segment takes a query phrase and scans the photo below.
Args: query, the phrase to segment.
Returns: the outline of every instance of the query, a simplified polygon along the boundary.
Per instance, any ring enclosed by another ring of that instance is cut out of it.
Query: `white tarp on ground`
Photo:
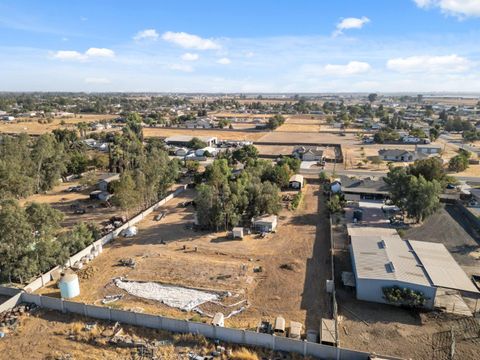
[[[171,307],[178,308],[182,310],[189,311],[206,302],[211,301],[218,300],[219,296],[213,293],[181,287],[161,284],[152,282],[143,282],[125,281],[118,279],[115,282],[116,286],[126,291],[130,294],[139,297],[159,301]]]

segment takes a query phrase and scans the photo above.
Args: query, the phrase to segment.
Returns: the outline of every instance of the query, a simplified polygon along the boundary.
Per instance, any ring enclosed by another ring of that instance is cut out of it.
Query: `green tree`
[[[233,159],[241,163],[245,163],[248,159],[252,159],[254,160],[258,158],[258,151],[256,147],[252,145],[245,145],[240,148],[235,150],[232,155]]]
[[[139,205],[141,200],[140,197],[139,192],[136,191],[136,185],[133,178],[132,174],[128,172],[124,172],[121,177],[119,181],[113,183],[114,203],[120,207],[124,211],[128,214],[130,210],[136,209]]]
[[[203,141],[196,137],[195,137],[191,139],[188,144],[187,147],[195,150],[201,149],[207,147],[207,143]]]

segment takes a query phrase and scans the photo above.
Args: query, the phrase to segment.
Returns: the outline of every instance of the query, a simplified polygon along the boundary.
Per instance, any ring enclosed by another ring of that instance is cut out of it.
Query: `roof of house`
[[[99,181],[103,181],[108,183],[109,182],[117,180],[121,179],[120,178],[120,174],[114,173],[108,173],[101,176]]]
[[[371,177],[359,178],[355,177],[341,176],[342,191],[346,193],[353,193],[384,194],[388,194],[389,188],[382,177]]]
[[[303,175],[297,174],[295,174],[290,177],[289,182],[298,182],[303,183],[304,178]]]
[[[426,242],[413,240],[408,240],[413,250],[425,269],[434,286],[479,293],[477,289],[443,244],[439,243]]]
[[[428,276],[425,270],[414,254],[408,242],[401,239],[398,235],[388,236],[351,236],[351,243],[355,266],[355,272],[357,279],[388,280],[392,280],[424,286],[432,286]]]
[[[354,224],[347,224],[347,232],[350,237],[357,236],[370,236],[374,235],[381,236],[394,236],[398,235],[397,231],[393,228],[389,227],[379,227],[365,226],[361,226]]]
[[[379,155],[384,156],[395,157],[399,157],[404,155],[407,154],[407,155],[414,154],[414,153],[415,152],[406,150],[400,149],[383,149],[379,150]]]
[[[277,220],[277,216],[275,215],[270,215],[266,214],[268,215],[262,215],[257,217],[253,219],[253,222],[274,222]]]
[[[441,146],[432,144],[418,144],[420,145],[416,145],[416,147],[417,149],[422,148],[426,148],[437,149],[441,150],[442,148]]]
[[[324,148],[316,146],[299,146],[294,148],[293,153],[304,154],[309,153],[307,154],[312,154],[316,156],[322,156],[324,151]]]

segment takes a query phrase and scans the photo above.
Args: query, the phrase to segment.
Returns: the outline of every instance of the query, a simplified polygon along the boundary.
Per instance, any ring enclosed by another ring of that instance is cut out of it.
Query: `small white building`
[[[294,174],[296,175],[292,175],[289,180],[289,187],[290,187],[294,189],[302,189],[304,182],[304,178],[303,176],[299,174]]]
[[[276,230],[277,224],[277,216],[275,215],[263,215],[253,219],[252,224],[253,222],[253,228],[258,232],[271,232]]]
[[[234,227],[232,230],[232,236],[234,239],[237,238],[243,239],[244,235],[244,228],[242,227]]]
[[[424,145],[416,145],[416,149],[417,153],[421,153],[427,155],[436,155],[442,152],[442,147],[437,145],[427,144]]]

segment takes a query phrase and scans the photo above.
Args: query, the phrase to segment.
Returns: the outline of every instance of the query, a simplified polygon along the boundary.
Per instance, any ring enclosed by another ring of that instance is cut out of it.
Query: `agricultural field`
[[[45,121],[45,119],[33,118],[21,118],[17,119],[13,122],[0,122],[0,133],[26,133],[32,135],[39,135],[50,132],[56,129],[73,127],[76,124],[82,122],[95,122],[105,120],[111,120],[119,116],[116,115],[108,115],[100,114],[98,115],[90,114],[88,115],[77,115],[77,117],[63,118],[57,117],[50,123],[42,124],[38,122],[40,120]]]
[[[331,316],[331,305],[325,290],[325,282],[330,276],[328,227],[326,222],[318,222],[319,213],[325,213],[324,202],[320,198],[318,185],[311,184],[306,187],[303,203],[294,211],[283,209],[279,217],[279,225],[276,232],[261,238],[256,235],[248,235],[242,240],[231,240],[225,232],[217,233],[194,231],[191,226],[194,219],[193,206],[181,206],[194,198],[195,190],[187,190],[139,223],[137,236],[130,238],[118,238],[112,243],[104,247],[103,253],[83,269],[79,271],[81,295],[73,300],[100,305],[110,296],[121,295],[121,300],[106,304],[117,308],[131,309],[178,318],[197,318],[211,322],[211,315],[218,311],[233,315],[226,320],[226,326],[246,328],[254,328],[262,318],[271,320],[280,314],[287,320],[301,321],[307,328],[318,329],[321,317]],[[132,285],[147,290],[147,297],[159,286],[172,285],[181,292],[194,290],[218,296],[215,301],[208,301],[196,307],[196,311],[184,311],[151,298],[141,297],[139,292],[132,291]],[[49,296],[60,296],[56,284],[52,283],[38,291]],[[154,219],[161,212],[167,213],[159,222]],[[128,258],[128,265],[123,261]]]

